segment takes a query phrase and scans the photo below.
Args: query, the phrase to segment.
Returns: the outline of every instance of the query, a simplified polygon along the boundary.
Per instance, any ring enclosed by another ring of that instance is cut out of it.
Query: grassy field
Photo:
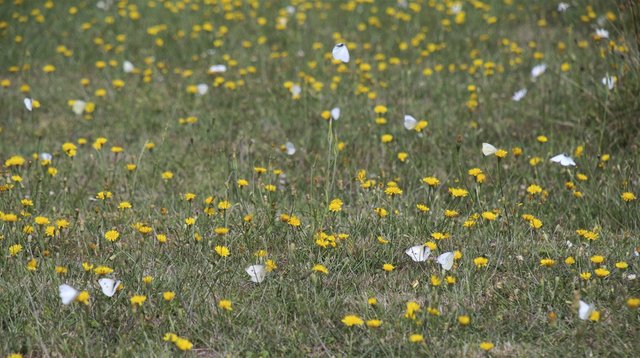
[[[0,356],[305,356],[635,356],[640,349],[640,278],[639,148],[640,119],[639,4],[634,1],[570,1],[566,10],[555,1],[371,1],[241,1],[237,0],[55,1],[0,0]],[[351,58],[347,63],[332,58],[335,44],[345,43]],[[121,280],[111,298],[103,294],[99,279]],[[417,263],[404,251],[419,244],[415,251],[431,250],[427,259]],[[550,161],[564,152],[575,165]],[[450,271],[437,262],[454,255]],[[61,289],[71,302],[61,302]]]

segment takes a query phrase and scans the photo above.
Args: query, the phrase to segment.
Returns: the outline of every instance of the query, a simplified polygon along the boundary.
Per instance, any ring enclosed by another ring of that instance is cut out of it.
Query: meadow
[[[640,155],[640,6],[637,1],[401,0],[297,0],[281,1],[235,0],[59,1],[0,0],[0,357],[133,356],[447,356],[464,357],[635,356],[640,349],[640,217],[638,209]]]

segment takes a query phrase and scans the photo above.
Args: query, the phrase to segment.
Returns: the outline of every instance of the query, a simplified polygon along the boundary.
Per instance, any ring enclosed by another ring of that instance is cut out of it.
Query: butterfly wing
[[[482,151],[485,156],[487,156],[495,154],[497,152],[497,148],[494,146],[488,143],[483,143],[482,146]]]
[[[589,319],[595,308],[594,304],[588,304],[580,299],[579,304],[579,309],[578,313],[581,320],[585,320]]]
[[[80,292],[71,286],[66,284],[63,284],[59,286],[59,295],[64,305],[68,305],[69,304],[75,300],[79,293]]]
[[[264,266],[262,265],[252,265],[248,267],[245,270],[250,277],[250,280],[255,283],[261,283],[264,279],[266,275],[266,271]]]
[[[437,261],[442,267],[443,269],[447,271],[451,269],[453,265],[454,261],[454,256],[453,252],[447,252],[438,256]]]
[[[341,109],[338,107],[336,107],[332,109],[330,113],[331,113],[331,118],[332,116],[333,120],[338,120],[341,114]]]
[[[348,63],[350,60],[350,56],[347,48],[345,44],[343,43],[338,43],[334,48],[332,52],[333,57],[336,59],[345,63]]]
[[[422,245],[416,245],[405,250],[405,253],[415,262],[422,262],[426,261],[431,251],[429,247]]]
[[[98,280],[98,282],[100,286],[103,293],[104,294],[109,297],[112,297],[115,293],[119,285],[120,285],[121,281],[116,280],[108,278],[103,278]]]
[[[25,98],[23,101],[23,102],[25,106],[28,111],[32,111],[33,107],[32,100],[29,98]]]
[[[416,127],[417,121],[413,116],[409,115],[405,115],[404,118],[404,127],[408,130],[412,130]]]

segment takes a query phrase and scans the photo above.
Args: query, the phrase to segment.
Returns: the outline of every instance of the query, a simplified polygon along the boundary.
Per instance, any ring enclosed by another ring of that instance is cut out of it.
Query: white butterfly
[[[296,152],[296,148],[295,145],[291,142],[290,141],[286,143],[285,144],[286,153],[291,156],[292,154],[293,156]]]
[[[547,66],[546,64],[541,64],[533,67],[531,71],[531,76],[534,78],[536,78],[543,74],[546,70]]]
[[[266,273],[265,266],[263,265],[252,265],[248,267],[245,270],[250,277],[251,281],[255,283],[260,283],[265,279]]]
[[[293,6],[290,5],[285,8],[288,14],[292,15],[293,14],[296,12],[296,8]]]
[[[598,37],[604,39],[608,39],[609,37],[609,32],[605,29],[596,29],[595,34]]]
[[[221,65],[213,65],[209,67],[208,72],[211,74],[219,73],[223,73],[226,72],[227,68],[225,65],[219,64]]]
[[[45,152],[43,152],[39,154],[39,159],[43,161],[51,161],[53,157],[52,158],[52,154]]]
[[[404,118],[404,127],[408,130],[412,130],[416,127],[417,123],[417,121],[413,116],[409,115],[405,115]]]
[[[122,281],[108,278],[102,278],[98,280],[98,282],[102,291],[106,296],[111,297],[115,294],[117,289],[121,283],[121,282]]]
[[[486,156],[494,155],[497,152],[497,148],[494,146],[488,143],[483,143],[482,146],[482,153]]]
[[[560,154],[555,156],[550,159],[553,162],[558,163],[563,166],[576,166],[576,164],[572,158],[564,154]]]
[[[413,261],[418,262],[422,262],[426,261],[429,256],[432,250],[428,247],[423,245],[416,245],[405,250],[405,252]]]
[[[338,107],[336,107],[332,109],[330,113],[333,120],[338,120],[341,114],[341,109]]]
[[[202,96],[203,95],[204,95],[208,92],[209,88],[207,84],[201,83],[202,84],[198,84],[196,88],[197,89],[197,93]]]
[[[440,255],[439,255],[436,261],[441,265],[443,269],[447,271],[451,269],[453,265],[454,261],[454,253],[452,252],[446,252]]]
[[[526,96],[527,92],[527,91],[526,87],[515,92],[512,97],[512,100],[517,102],[519,101]]]
[[[32,111],[33,107],[33,103],[31,99],[29,98],[25,98],[23,101],[25,106],[28,111]]]
[[[459,2],[457,2],[453,4],[450,9],[453,14],[459,14],[462,9],[462,4]]]
[[[81,100],[75,100],[73,103],[72,107],[72,111],[77,115],[81,115],[84,111],[87,103]]]
[[[339,43],[337,44],[336,44],[332,51],[332,54],[335,59],[341,61],[345,63],[347,63],[350,61],[350,57],[348,49],[345,43]]]
[[[557,10],[559,12],[565,12],[570,6],[570,5],[564,2],[560,2],[558,5]]]
[[[66,284],[63,284],[59,286],[59,295],[64,305],[68,305],[76,299],[80,292],[71,286]]]
[[[588,304],[580,299],[579,304],[579,309],[578,313],[581,320],[587,320],[595,310],[595,305],[593,304]]]
[[[130,61],[125,60],[123,63],[123,71],[126,73],[130,73],[134,71],[135,67]]]
[[[603,78],[602,79],[602,84],[606,86],[609,90],[611,90],[615,87],[616,81],[616,77],[614,76],[609,76],[608,74]]]
[[[302,90],[301,86],[295,84],[291,87],[290,91],[293,97],[295,97],[299,96]]]

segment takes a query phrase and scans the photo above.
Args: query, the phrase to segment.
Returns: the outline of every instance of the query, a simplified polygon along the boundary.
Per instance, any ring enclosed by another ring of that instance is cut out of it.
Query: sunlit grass
[[[499,1],[121,1],[81,2],[0,0],[0,280],[0,354],[32,356],[173,355],[179,352],[209,356],[415,356],[431,354],[458,356],[502,356],[631,355],[638,350],[639,301],[638,140],[638,43],[633,24],[640,9],[634,2],[586,1],[572,3]]]

